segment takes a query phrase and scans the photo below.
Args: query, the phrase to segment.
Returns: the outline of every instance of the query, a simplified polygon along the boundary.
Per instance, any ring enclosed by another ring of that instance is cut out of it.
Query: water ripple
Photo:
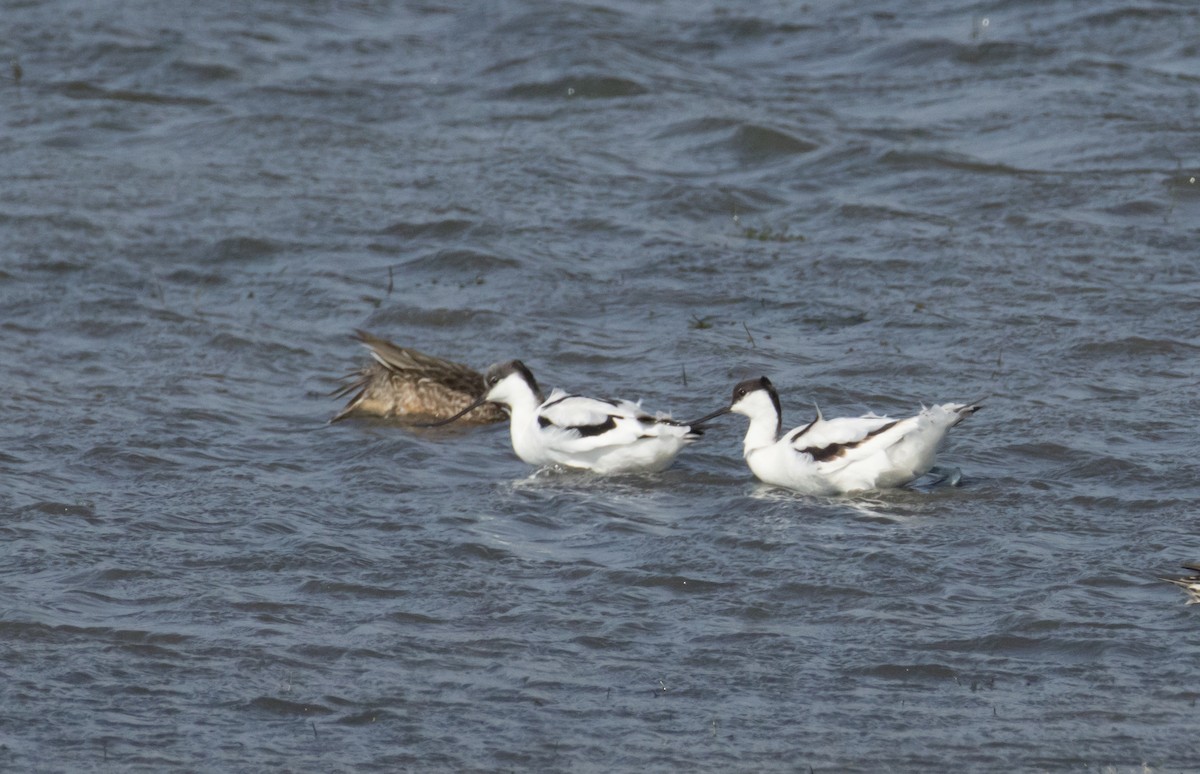
[[[10,4],[0,95],[6,185],[0,190],[3,438],[0,454],[0,639],[5,647],[0,768],[18,771],[308,770],[885,770],[1118,768],[1188,769],[1195,760],[1189,646],[1197,608],[1159,578],[1200,557],[1194,433],[1198,292],[1192,219],[1200,197],[1189,112],[1197,79],[1194,11],[1181,5],[1001,3],[980,11],[933,3],[844,5],[566,4],[505,0],[456,14],[435,3],[287,4],[242,9],[168,2],[128,8],[68,1]],[[663,475],[610,478],[534,471],[514,456],[505,427],[407,430],[383,419],[328,424],[338,377],[368,362],[349,334],[358,327],[475,366],[521,356],[545,381],[590,394],[632,395],[686,417],[716,409],[737,380],[766,373],[780,386],[789,422],[874,411],[900,414],[926,402],[990,395],[986,410],[952,432],[938,463],[961,472],[958,484],[832,499],[804,497],[756,483],[742,458],[743,418],[717,424]]]

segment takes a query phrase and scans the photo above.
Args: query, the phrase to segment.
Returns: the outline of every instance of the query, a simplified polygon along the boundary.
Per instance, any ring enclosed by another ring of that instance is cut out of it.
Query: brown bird
[[[329,421],[335,422],[351,416],[374,416],[398,420],[405,424],[419,424],[450,417],[468,407],[484,390],[483,376],[466,365],[436,357],[410,348],[404,348],[360,330],[356,330],[356,339],[369,350],[373,360],[359,371],[346,377],[349,381],[333,394],[339,398],[354,393],[345,407]],[[508,413],[496,404],[486,403],[465,415],[460,421],[476,424],[486,424],[507,420]]]

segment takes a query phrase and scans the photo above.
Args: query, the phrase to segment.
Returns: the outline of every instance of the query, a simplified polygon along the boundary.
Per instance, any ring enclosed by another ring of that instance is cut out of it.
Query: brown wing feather
[[[402,348],[389,341],[372,335],[359,329],[356,333],[358,340],[370,349],[373,358],[382,366],[393,372],[410,374],[409,378],[420,376],[432,378],[453,389],[476,394],[483,388],[483,378],[481,374],[468,366],[457,362],[433,356],[411,348]]]
[[[370,349],[374,360],[360,371],[348,377],[349,381],[334,394],[340,397],[356,392],[347,404],[330,422],[335,422],[353,415],[369,415],[420,422],[446,418],[465,408],[483,389],[483,376],[466,365],[433,356],[410,348],[404,348],[360,330],[356,331],[357,339]],[[493,404],[485,404],[464,417],[462,421],[480,424],[502,421],[507,418],[506,411]]]

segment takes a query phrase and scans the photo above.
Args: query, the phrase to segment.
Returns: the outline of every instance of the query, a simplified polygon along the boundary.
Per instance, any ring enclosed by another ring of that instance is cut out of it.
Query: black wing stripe
[[[790,443],[794,443],[810,429],[815,425],[819,418],[819,417],[810,422],[810,423],[794,433],[790,439]]]
[[[574,397],[578,397],[578,396],[567,394],[548,402],[544,404],[541,408],[543,410],[563,402],[564,401]]]
[[[849,450],[857,447],[872,438],[888,430],[897,424],[899,420],[895,420],[867,433],[862,439],[844,443],[836,443],[823,447],[811,447],[799,450],[801,453],[810,455],[815,462],[823,462],[845,455]],[[796,437],[803,434],[802,430]]]
[[[600,435],[616,427],[615,417],[610,415],[604,422],[592,425],[577,426],[570,429],[578,431],[581,437],[588,437]]]
[[[616,427],[616,418],[610,414],[603,422],[591,425],[570,426],[562,427],[561,429],[576,431],[581,437],[590,437],[600,435]],[[557,427],[561,427],[543,415],[538,415],[538,422],[540,427],[545,428],[553,426]]]

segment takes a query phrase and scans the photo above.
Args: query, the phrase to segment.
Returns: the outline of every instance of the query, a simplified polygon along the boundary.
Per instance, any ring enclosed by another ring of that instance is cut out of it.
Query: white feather
[[[924,408],[914,416],[898,420],[873,414],[826,420],[817,409],[817,417],[809,424],[777,436],[779,422],[778,397],[769,381],[765,379],[742,382],[735,390],[730,410],[750,418],[744,445],[744,455],[753,473],[764,482],[814,494],[835,494],[903,486],[927,472],[933,465],[937,449],[949,429],[978,408],[978,404],[945,404]]]
[[[624,400],[608,401],[554,391],[547,400],[539,402],[539,396],[519,373],[512,373],[489,388],[487,399],[510,406],[510,433],[514,450],[522,460],[538,466],[554,465],[591,470],[603,474],[659,471],[670,465],[683,447],[698,437],[700,433],[687,426],[672,422],[665,416],[651,416],[637,403]]]

